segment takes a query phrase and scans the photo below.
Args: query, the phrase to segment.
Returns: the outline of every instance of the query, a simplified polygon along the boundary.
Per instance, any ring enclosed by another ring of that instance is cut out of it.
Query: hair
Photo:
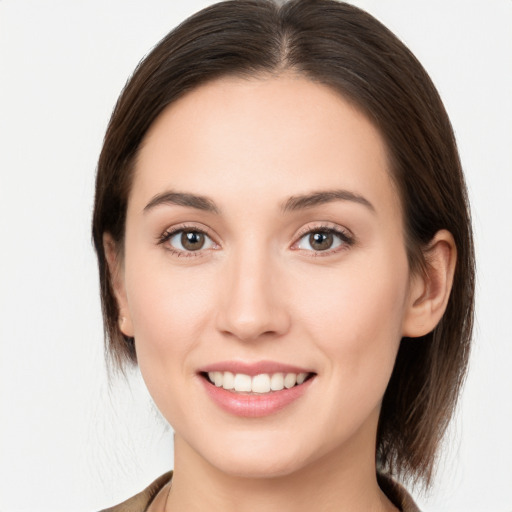
[[[119,313],[106,261],[103,234],[109,232],[122,255],[127,205],[138,151],[148,129],[167,106],[198,86],[227,75],[253,77],[290,71],[332,88],[358,108],[377,127],[387,146],[391,174],[401,200],[404,222],[404,238],[411,272],[423,272],[428,265],[427,252],[429,244],[438,230],[446,229],[452,233],[457,247],[457,261],[451,294],[444,316],[434,330],[419,339],[402,338],[393,372],[383,399],[377,434],[376,463],[379,471],[427,487],[431,482],[440,442],[455,408],[467,366],[473,321],[474,287],[474,253],[467,193],[452,127],[437,91],[421,64],[397,37],[371,15],[353,6],[333,0],[292,0],[281,5],[270,0],[232,0],[215,4],[198,12],[169,33],[140,63],[118,99],[107,130],[98,164],[93,222],[93,240],[97,253],[107,354],[121,370],[129,363],[136,363],[134,340],[123,335],[118,326]]]

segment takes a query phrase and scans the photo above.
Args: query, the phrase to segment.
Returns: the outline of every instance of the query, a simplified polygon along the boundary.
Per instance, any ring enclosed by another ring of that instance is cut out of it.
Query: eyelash
[[[331,234],[338,238],[341,242],[339,246],[332,249],[328,249],[323,251],[307,250],[297,248],[293,250],[303,250],[304,252],[311,253],[309,257],[325,257],[346,250],[355,244],[355,239],[349,231],[340,227],[334,227],[331,225],[324,225],[310,226],[301,231],[297,236],[297,240],[292,247],[297,246],[305,237],[316,233]]]
[[[196,226],[190,225],[181,225],[174,227],[167,230],[158,238],[158,244],[161,245],[165,244],[177,234],[184,232],[190,232],[199,233],[210,239],[216,245],[217,245],[213,240],[213,239],[208,232],[208,230],[202,229]],[[170,251],[174,255],[181,257],[198,257],[203,255],[204,250],[190,251],[186,251],[180,250],[175,248],[169,244],[167,244],[166,250]]]
[[[308,253],[312,253],[310,257],[319,257],[328,256],[347,249],[355,244],[355,239],[348,231],[340,228],[335,228],[329,225],[320,225],[306,228],[297,234],[297,240],[292,246],[292,250],[301,250]],[[315,233],[331,234],[338,238],[341,242],[339,246],[333,249],[329,249],[324,251],[307,250],[295,248],[305,237]],[[158,245],[165,244],[176,235],[183,232],[190,232],[199,233],[207,237],[216,245],[218,245],[209,234],[208,230],[202,229],[196,226],[188,225],[181,225],[167,230],[158,237]],[[196,251],[186,251],[176,249],[168,243],[166,249],[178,257],[196,257],[203,256],[205,249],[200,249]]]

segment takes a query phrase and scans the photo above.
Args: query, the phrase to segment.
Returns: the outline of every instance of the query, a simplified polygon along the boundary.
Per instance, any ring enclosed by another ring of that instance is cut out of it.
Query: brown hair
[[[168,34],[139,65],[120,96],[109,124],[98,166],[93,224],[93,238],[98,257],[104,322],[108,351],[120,368],[128,361],[137,362],[133,340],[123,336],[118,327],[118,308],[111,285],[102,238],[107,231],[122,249],[127,205],[137,152],[148,129],[166,106],[201,84],[227,74],[247,76],[291,70],[333,88],[356,105],[376,125],[387,144],[392,174],[401,198],[404,219],[406,244],[411,270],[421,272],[426,266],[424,251],[438,230],[447,228],[455,238],[458,256],[451,296],[444,317],[433,331],[420,339],[402,339],[394,370],[383,400],[377,436],[377,465],[379,470],[429,485],[439,444],[455,406],[467,365],[473,318],[474,284],[474,254],[467,194],[452,128],[438,93],[422,66],[407,48],[386,28],[370,15],[353,6],[333,0],[293,0],[280,6],[269,0],[233,0],[216,4],[197,13]]]

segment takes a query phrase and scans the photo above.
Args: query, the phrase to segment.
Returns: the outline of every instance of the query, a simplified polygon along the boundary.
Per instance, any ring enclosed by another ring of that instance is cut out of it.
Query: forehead
[[[180,189],[221,199],[232,193],[248,200],[257,196],[284,198],[314,190],[341,188],[368,195],[376,202],[396,203],[398,199],[390,178],[385,144],[377,129],[362,113],[333,89],[300,76],[287,74],[276,77],[261,77],[249,79],[228,76],[200,86],[169,106],[154,122],[143,141],[137,162],[132,192],[132,200],[144,202],[166,189]]]

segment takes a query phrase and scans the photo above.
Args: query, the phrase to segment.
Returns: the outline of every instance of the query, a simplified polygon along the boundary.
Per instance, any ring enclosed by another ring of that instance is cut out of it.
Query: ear
[[[456,246],[452,234],[446,230],[440,230],[436,234],[425,253],[425,257],[427,265],[424,273],[413,275],[411,279],[407,308],[403,322],[402,335],[406,337],[419,337],[427,334],[435,328],[444,314],[450,296],[457,257]]]
[[[103,245],[110,276],[110,282],[117,302],[119,314],[118,321],[119,328],[124,335],[130,337],[134,336],[132,323],[129,311],[127,298],[124,279],[124,271],[122,259],[117,244],[112,237],[110,233],[103,233]]]

